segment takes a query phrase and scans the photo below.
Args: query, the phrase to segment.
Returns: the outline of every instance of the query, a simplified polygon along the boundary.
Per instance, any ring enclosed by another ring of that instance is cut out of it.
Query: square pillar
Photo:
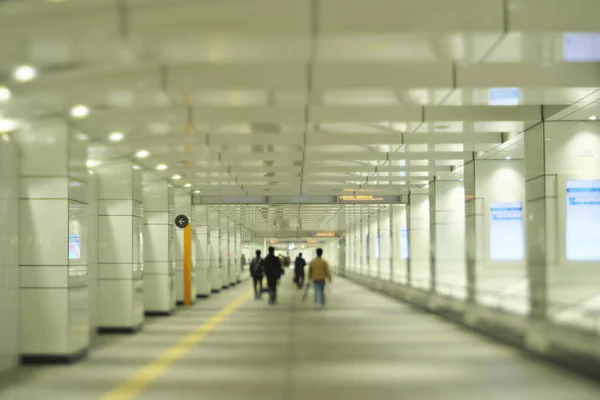
[[[430,210],[430,229],[432,252],[431,268],[432,282],[432,290],[443,295],[461,299],[466,299],[466,277],[465,236],[465,197],[463,181],[434,179],[429,188]]]
[[[134,164],[129,159],[102,165],[96,169],[98,180],[98,199],[99,215],[98,219],[99,283],[98,323],[100,332],[118,332],[131,333],[140,329],[144,320],[143,234],[144,227],[143,210],[143,181],[141,171],[134,168]]]
[[[176,298],[178,304],[184,304],[184,230],[175,226],[175,244],[174,248],[175,260],[175,276]],[[192,212],[192,195],[184,190],[176,187],[175,192],[175,216],[185,215],[191,223],[190,230],[194,230],[195,217]],[[191,293],[192,303],[196,298],[196,278],[195,261],[192,256],[191,265]]]
[[[196,266],[196,293],[197,297],[206,297],[210,295],[212,287],[210,276],[209,232],[208,219],[208,207],[204,205],[195,205],[196,226],[194,240]]]
[[[15,135],[20,145],[20,200],[19,209],[20,247],[20,312],[20,352],[24,360],[70,360],[86,353],[90,342],[89,292],[88,281],[88,208],[87,187],[88,173],[86,165],[87,155],[87,142],[76,139],[76,134],[64,121],[47,121],[32,124],[30,128]]]
[[[525,230],[523,218],[525,206],[524,160],[500,158],[469,161],[464,167],[466,230],[466,246],[468,286],[468,300],[487,307],[498,308],[525,315],[529,312],[526,299],[527,283],[525,260]]]
[[[228,288],[230,283],[228,274],[229,272],[228,258],[229,246],[229,231],[228,233],[229,225],[228,219],[225,215],[223,205],[219,212],[219,260],[220,272],[222,288]]]
[[[212,292],[218,292],[222,290],[223,282],[221,273],[220,250],[220,230],[218,209],[213,207],[208,209],[209,221],[209,240],[210,268],[209,272]]]
[[[175,265],[173,247],[175,243],[174,239],[175,233],[175,196],[174,189],[169,183],[150,172],[145,172],[143,175],[144,217],[144,308],[146,314],[155,315],[163,315],[172,313],[175,309],[176,302],[175,285]]]
[[[391,206],[392,208],[392,225],[391,229],[393,233],[393,237],[392,244],[393,250],[392,254],[393,258],[393,281],[404,285],[408,284],[408,270],[409,248],[409,240],[407,218],[407,208],[405,204],[395,204]]]
[[[411,193],[409,196],[409,203],[407,209],[409,248],[410,257],[408,263],[408,284],[413,287],[425,290],[430,290],[432,286],[431,263],[430,226],[429,217],[430,217],[429,202],[429,195],[426,193]]]
[[[237,259],[238,259],[236,250],[235,246],[236,240],[236,225],[233,220],[229,219],[228,222],[228,252],[227,256],[228,262],[228,277],[229,285],[233,286],[237,284],[237,276],[238,266]]]
[[[391,281],[393,267],[392,263],[391,242],[391,220],[390,205],[381,205],[379,209],[379,278],[387,281]]]
[[[8,136],[0,135],[0,238],[0,271],[2,282],[0,286],[0,321],[2,321],[2,330],[0,334],[0,373],[11,370],[19,364],[20,354],[19,346],[20,342],[19,287],[19,176],[20,167],[19,150],[17,143]]]
[[[600,230],[599,213],[600,195],[600,123],[588,121],[559,121],[539,124],[525,133],[525,141],[527,216],[527,275],[529,279],[530,328],[526,340],[530,349],[543,351],[546,346],[547,330],[545,325],[548,321],[585,330],[596,330],[597,305],[600,300],[600,276],[597,271],[600,258],[598,234]]]

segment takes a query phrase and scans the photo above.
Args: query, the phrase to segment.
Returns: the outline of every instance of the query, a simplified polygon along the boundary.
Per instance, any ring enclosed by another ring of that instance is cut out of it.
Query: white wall
[[[0,331],[0,373],[17,365],[19,360],[19,218],[19,170],[18,149],[16,144],[3,140],[0,134],[0,320],[2,324]]]

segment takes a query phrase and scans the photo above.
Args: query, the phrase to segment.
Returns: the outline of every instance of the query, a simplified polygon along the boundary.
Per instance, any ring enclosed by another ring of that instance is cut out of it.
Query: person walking
[[[329,265],[322,257],[323,251],[320,247],[316,251],[317,257],[310,262],[309,267],[309,278],[312,282],[314,293],[314,298],[315,306],[325,307],[325,287],[327,279],[331,284],[332,278]]]
[[[267,283],[269,291],[269,304],[274,305],[277,301],[277,288],[278,282],[283,272],[283,267],[279,259],[275,254],[275,250],[274,247],[269,247],[268,252],[269,253],[263,262],[264,270],[267,279]]]
[[[295,266],[295,271],[294,282],[296,283],[297,287],[299,290],[303,288],[305,278],[305,274],[304,267],[306,266],[306,262],[302,257],[302,253],[299,253],[298,257],[296,258],[294,268]]]
[[[262,286],[264,274],[263,267],[263,260],[261,257],[261,250],[256,250],[256,256],[252,260],[250,264],[250,272],[253,284],[254,291],[256,300],[260,299],[263,290]]]

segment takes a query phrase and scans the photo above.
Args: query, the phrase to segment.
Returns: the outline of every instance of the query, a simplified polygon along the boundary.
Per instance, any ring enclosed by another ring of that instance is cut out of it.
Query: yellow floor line
[[[249,297],[252,291],[248,291],[216,314],[194,331],[184,337],[177,343],[165,351],[155,361],[144,366],[135,374],[126,381],[105,395],[101,400],[129,400],[140,394],[147,387],[159,378],[170,366],[173,363],[189,352],[191,348],[199,343],[227,317],[243,304]]]

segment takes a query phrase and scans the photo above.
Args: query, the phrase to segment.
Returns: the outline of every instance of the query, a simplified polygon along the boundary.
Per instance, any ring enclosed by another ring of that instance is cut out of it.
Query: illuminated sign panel
[[[339,202],[364,203],[399,203],[401,200],[400,196],[384,196],[362,195],[358,195],[354,196],[348,195],[342,195],[338,197]]]
[[[335,237],[337,233],[333,232],[315,232],[311,234],[311,237]]]

